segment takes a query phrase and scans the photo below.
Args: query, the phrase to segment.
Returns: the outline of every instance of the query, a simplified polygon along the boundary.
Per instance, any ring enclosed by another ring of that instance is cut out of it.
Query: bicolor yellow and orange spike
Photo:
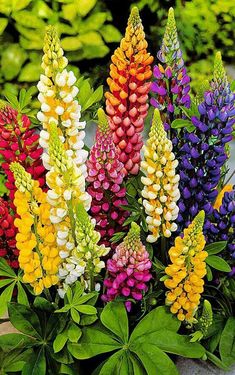
[[[110,76],[107,80],[110,91],[105,93],[106,101],[106,111],[110,118],[110,126],[113,132],[114,141],[120,153],[120,160],[124,165],[126,174],[136,175],[139,171],[140,165],[140,150],[143,144],[141,135],[144,125],[144,120],[147,114],[148,105],[147,103],[150,86],[149,80],[152,74],[151,65],[153,58],[147,51],[147,43],[138,10],[135,6],[131,12],[126,30],[125,36],[121,41],[120,46],[115,51],[112,57],[112,62],[110,68]]]

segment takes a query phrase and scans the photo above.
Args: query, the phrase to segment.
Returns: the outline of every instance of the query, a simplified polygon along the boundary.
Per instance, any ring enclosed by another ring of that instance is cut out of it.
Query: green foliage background
[[[1,45],[0,54],[0,83],[2,96],[7,88],[17,92],[18,87],[26,86],[38,80],[40,72],[40,64],[45,26],[50,23],[56,25],[62,40],[62,46],[76,74],[82,73],[91,78],[92,83],[96,85],[104,83],[111,54],[124,32],[131,5],[136,4],[140,10],[151,52],[155,55],[160,46],[162,36],[167,16],[167,11],[170,6],[174,6],[181,44],[191,76],[194,80],[195,89],[204,78],[208,78],[211,73],[211,63],[215,50],[221,50],[224,60],[231,64],[235,56],[234,42],[235,36],[235,2],[230,0],[195,0],[191,1],[129,0],[0,0],[0,41]]]

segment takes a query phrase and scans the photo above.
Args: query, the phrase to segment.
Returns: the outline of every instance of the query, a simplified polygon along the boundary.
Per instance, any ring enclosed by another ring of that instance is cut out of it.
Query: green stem
[[[225,187],[235,174],[235,168],[234,170],[227,180],[226,181],[225,183],[224,181],[223,187]]]
[[[90,292],[94,291],[95,289],[94,273],[94,266],[92,262],[93,261],[89,261],[91,262],[89,267],[90,275],[89,273],[90,281]]]
[[[75,245],[77,246],[76,236],[75,231],[75,221],[73,208],[73,204],[72,197],[67,203],[67,205],[69,213],[70,222],[72,233],[72,234],[74,241]]]
[[[49,291],[49,289],[45,288],[44,289],[44,293],[48,301],[53,302],[51,295]]]
[[[161,238],[161,259],[163,264],[166,265],[167,265],[167,240],[163,235]]]

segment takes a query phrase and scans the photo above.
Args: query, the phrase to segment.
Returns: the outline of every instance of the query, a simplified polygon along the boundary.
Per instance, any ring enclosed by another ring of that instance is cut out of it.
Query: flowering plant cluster
[[[216,53],[213,79],[196,94],[190,93],[190,84],[179,43],[173,8],[170,9],[164,37],[155,62],[149,51],[138,9],[134,7],[129,18],[125,35],[112,57],[105,96],[106,109],[98,108],[94,143],[90,150],[85,144],[86,134],[86,122],[83,118],[82,97],[74,73],[70,70],[55,27],[50,25],[46,28],[42,62],[42,73],[37,88],[40,109],[33,120],[14,106],[14,101],[0,103],[0,153],[3,159],[1,168],[6,177],[7,194],[0,198],[0,319],[8,311],[10,322],[20,333],[0,336],[0,373],[20,373],[24,375],[87,374],[174,375],[179,373],[171,358],[171,354],[210,361],[226,371],[235,361],[233,345],[235,338],[234,304],[235,298],[235,187],[230,184],[227,162],[230,155],[229,144],[235,122],[235,96],[230,87],[220,53]],[[148,132],[147,141],[143,136],[144,126]],[[150,127],[147,119],[152,116]],[[100,355],[94,361],[88,359]]]

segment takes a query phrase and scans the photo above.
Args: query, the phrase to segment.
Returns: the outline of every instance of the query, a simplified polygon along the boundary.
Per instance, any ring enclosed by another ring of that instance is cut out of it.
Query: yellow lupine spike
[[[206,274],[206,265],[205,260],[208,254],[204,249],[206,242],[203,233],[203,228],[205,217],[204,211],[200,211],[191,224],[184,230],[183,237],[177,237],[174,244],[169,251],[171,263],[166,267],[165,272],[169,277],[164,281],[165,285],[170,291],[166,293],[166,304],[170,306],[170,310],[173,314],[177,314],[177,318],[182,321],[184,320],[190,323],[194,323],[194,316],[200,303],[200,299],[203,289],[204,282],[203,278]]]
[[[145,175],[141,179],[144,186],[142,191],[143,203],[146,215],[147,215],[146,220],[150,234],[147,238],[147,242],[156,242],[160,236],[169,237],[177,228],[175,221],[178,215],[179,210],[177,204],[180,195],[178,187],[179,177],[176,173],[176,168],[178,163],[172,150],[173,146],[171,140],[167,138],[167,134],[161,119],[159,110],[155,108],[152,124],[146,146],[143,147],[144,159],[141,163],[141,168]]]

